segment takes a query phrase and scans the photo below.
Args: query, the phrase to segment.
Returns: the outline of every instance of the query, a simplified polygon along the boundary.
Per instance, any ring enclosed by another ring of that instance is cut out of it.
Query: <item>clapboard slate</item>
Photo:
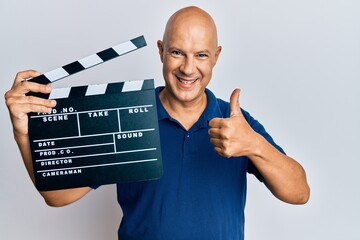
[[[44,98],[57,99],[57,104],[51,113],[29,113],[29,137],[36,185],[37,189],[43,191],[126,182],[156,179],[162,176],[162,165],[154,83],[153,79],[133,81],[54,89],[50,94],[31,93],[26,94]],[[89,56],[28,80],[43,84],[51,83],[138,49],[147,45],[143,35],[131,40]]]
[[[50,190],[71,188],[87,186],[94,186],[113,183],[146,180],[159,178],[162,174],[162,165],[154,86],[154,80],[142,80],[144,81],[125,82],[60,89],[54,89],[49,98],[57,99],[57,105],[49,114],[35,113],[29,114],[29,132],[36,186],[40,190]]]
[[[74,74],[106,62],[110,60],[126,54],[139,49],[147,45],[144,36],[140,36],[130,40],[88,56],[48,72],[28,80],[35,82],[45,84],[55,82]]]

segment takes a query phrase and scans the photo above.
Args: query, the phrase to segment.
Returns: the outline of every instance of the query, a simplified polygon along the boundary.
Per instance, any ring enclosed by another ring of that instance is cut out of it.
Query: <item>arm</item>
[[[44,85],[31,82],[23,81],[28,78],[40,75],[38,72],[30,70],[29,71],[19,72],[16,76],[14,83],[11,89],[5,93],[5,98],[13,127],[14,138],[18,145],[24,164],[31,179],[34,183],[34,177],[29,139],[28,134],[28,118],[27,113],[32,112],[50,112],[52,108],[56,106],[56,100],[51,100],[43,99],[31,96],[24,95],[30,91],[35,92],[48,93],[52,90],[50,85]],[[89,187],[85,187],[83,188],[78,188],[62,190],[40,192],[46,203],[50,206],[64,206],[78,200],[89,192],[92,189]]]
[[[306,180],[306,175],[304,170],[298,162],[282,153],[273,146],[264,138],[256,132],[254,137],[256,143],[253,147],[252,153],[248,155],[249,158],[257,168],[264,178],[264,182],[268,189],[278,198],[283,201],[294,204],[303,204],[307,202],[310,194],[310,190]]]
[[[264,178],[264,183],[273,194],[282,201],[295,204],[303,204],[308,201],[310,193],[310,189],[307,183],[305,171],[300,164],[290,157],[285,155],[279,151],[268,142],[261,135],[257,133],[250,127],[240,110],[239,97],[240,92],[237,88],[231,96],[230,103],[230,110],[231,114],[230,118],[223,119],[217,118],[210,121],[210,126],[209,133],[211,137],[210,140],[215,147],[215,151],[221,155],[226,157],[237,156],[247,156],[257,168]]]

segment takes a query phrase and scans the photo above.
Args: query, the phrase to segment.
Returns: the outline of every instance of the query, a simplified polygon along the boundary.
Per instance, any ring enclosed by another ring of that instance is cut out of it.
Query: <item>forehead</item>
[[[205,22],[197,21],[189,21],[189,19],[184,21],[178,21],[170,26],[164,38],[164,42],[167,47],[172,48],[178,48],[185,51],[201,51],[206,50],[210,51],[217,47],[217,43],[216,32]]]
[[[189,7],[180,10],[171,16],[166,26],[163,40],[165,47],[179,48],[181,50],[193,50],[202,51],[203,49],[210,50],[213,48],[217,48],[217,38],[216,27],[214,22],[210,15],[204,11],[196,7]]]

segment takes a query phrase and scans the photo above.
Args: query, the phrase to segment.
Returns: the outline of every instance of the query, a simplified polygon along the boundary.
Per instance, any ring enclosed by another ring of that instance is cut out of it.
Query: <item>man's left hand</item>
[[[208,132],[210,136],[210,141],[214,146],[215,151],[220,155],[225,157],[229,157],[248,156],[254,154],[254,150],[256,145],[257,134],[250,126],[247,122],[242,113],[240,109],[240,104],[239,100],[240,94],[240,89],[235,89],[232,93],[230,99],[230,118],[213,118],[209,123],[210,128]]]

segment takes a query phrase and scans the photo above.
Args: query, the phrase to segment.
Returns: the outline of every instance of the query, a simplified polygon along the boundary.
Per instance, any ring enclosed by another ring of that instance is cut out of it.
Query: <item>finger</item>
[[[220,139],[214,138],[210,138],[210,143],[214,145],[214,150],[221,156],[226,157],[230,157],[231,155],[231,153],[229,151],[229,145],[224,141]]]
[[[224,147],[224,143],[221,139],[215,138],[210,138],[210,143],[214,145],[216,147],[222,148]]]
[[[9,109],[11,117],[12,116],[21,116],[22,114],[26,114],[31,112],[38,113],[48,113],[52,111],[52,107],[49,105],[41,105],[26,103],[22,103],[24,104],[10,105],[9,104]]]
[[[223,128],[210,128],[208,131],[210,137],[216,138],[224,140],[228,140],[232,139],[232,135],[234,131],[232,128],[225,127]]]
[[[49,110],[45,110],[52,108],[56,106],[56,100],[50,100],[36,97],[32,96],[20,96],[18,97],[11,97],[6,99],[6,104],[10,110],[15,109],[19,109],[17,108],[23,109],[25,109],[21,111],[28,112],[37,112],[37,109],[40,109],[40,112],[46,112]],[[24,110],[27,109],[29,110]]]
[[[52,88],[51,84],[43,85],[45,84],[34,83],[36,82],[21,81],[11,89],[11,93],[15,95],[24,95],[29,92],[38,92],[42,93],[47,94],[51,92]]]
[[[218,128],[211,128],[208,130],[208,134],[209,134],[211,138],[221,138],[221,130]]]
[[[55,106],[50,105],[52,104],[46,105],[29,104],[26,104],[27,106],[30,110],[29,112],[40,113],[49,113],[53,110],[51,109]]]
[[[241,115],[240,104],[239,100],[240,94],[240,90],[241,89],[237,88],[232,92],[230,99],[230,117]]]
[[[216,153],[217,152],[220,156],[230,158],[231,156],[231,154],[230,154],[225,151],[224,150],[224,149],[220,147],[216,147],[215,145],[214,149]]]
[[[56,106],[56,100],[40,98],[39,97],[29,96],[30,97],[25,97],[26,99],[26,103],[28,103],[32,105],[36,105],[41,106],[48,108],[52,108]]]
[[[38,76],[42,74],[41,73],[35,70],[25,70],[27,71],[22,71],[17,73],[15,78],[14,85],[19,82],[26,80],[30,78],[33,78]]]
[[[220,128],[222,124],[222,118],[214,118],[210,120],[209,123],[209,127],[212,128]]]

